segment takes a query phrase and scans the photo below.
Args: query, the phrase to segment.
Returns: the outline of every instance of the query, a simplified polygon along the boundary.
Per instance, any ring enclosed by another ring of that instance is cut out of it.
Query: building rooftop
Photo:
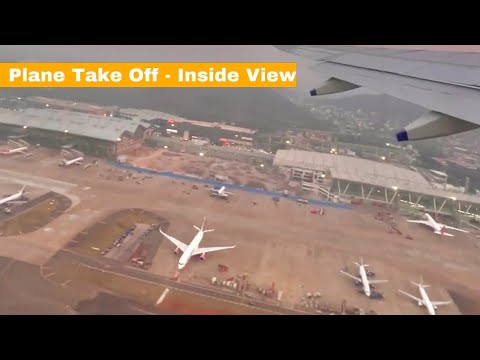
[[[0,124],[22,126],[59,132],[67,132],[75,135],[110,141],[116,141],[126,132],[134,133],[141,124],[139,121],[87,114],[83,113],[59,110],[47,109],[27,109],[19,111],[14,111],[0,108]]]
[[[397,187],[401,190],[433,196],[445,198],[456,198],[457,200],[475,203],[480,203],[480,197],[472,195],[451,192],[433,188],[427,180],[419,173],[409,169],[386,163],[346,156],[297,150],[278,150],[274,159],[274,165],[281,166],[296,167],[305,169],[330,171],[332,177],[337,179],[361,183],[382,187]]]
[[[176,122],[187,122],[193,125],[205,127],[218,127],[224,130],[235,132],[250,134],[255,134],[257,130],[246,128],[229,125],[226,125],[215,122],[209,122],[193,120],[188,119],[178,116],[166,113],[151,110],[147,110],[131,108],[122,108],[120,113],[124,114],[129,115],[140,120],[149,120],[161,118],[161,119],[172,120]]]
[[[44,97],[34,96],[25,98],[25,100],[33,102],[40,104],[48,104],[54,106],[63,107],[75,110],[88,111],[105,112],[114,110],[116,107],[106,106],[101,106],[85,103],[68,100],[50,98]]]

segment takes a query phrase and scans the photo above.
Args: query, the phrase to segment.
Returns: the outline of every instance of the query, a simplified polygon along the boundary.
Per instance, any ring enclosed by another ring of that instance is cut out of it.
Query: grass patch
[[[43,199],[33,199],[32,202],[40,201],[39,203],[27,209],[0,223],[0,233],[3,236],[16,236],[16,235],[29,233],[45,226],[54,219],[63,213],[67,209],[70,207],[71,203],[69,199],[62,195],[54,193],[49,193],[41,197]],[[29,206],[27,203],[25,206]]]

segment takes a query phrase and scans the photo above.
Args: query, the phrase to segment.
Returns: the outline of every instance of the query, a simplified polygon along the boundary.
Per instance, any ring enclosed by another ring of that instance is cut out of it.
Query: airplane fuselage
[[[425,306],[427,310],[430,315],[435,315],[435,309],[430,300],[427,293],[423,287],[419,286],[419,292],[420,292],[423,303],[418,305]]]
[[[10,150],[9,151],[10,154],[21,152],[22,152],[28,149],[28,147],[21,147],[19,148],[18,148]]]
[[[359,274],[362,282],[364,294],[365,293],[369,298],[371,294],[370,286],[366,271],[364,266],[363,265],[359,267]]]
[[[21,190],[20,192],[17,193],[5,198],[1,200],[0,201],[0,205],[2,205],[8,203],[8,202],[17,200],[21,198],[23,194]]]
[[[440,233],[444,232],[445,228],[445,225],[437,222],[428,214],[426,214],[426,216],[430,225],[434,230],[436,232]]]
[[[83,157],[78,157],[78,158],[68,161],[64,161],[60,163],[60,165],[67,166],[68,166],[80,163],[83,159]]]
[[[194,251],[197,250],[202,240],[204,235],[204,231],[199,231],[195,236],[191,242],[181,256],[178,263],[178,269],[180,270],[184,268],[190,259]]]

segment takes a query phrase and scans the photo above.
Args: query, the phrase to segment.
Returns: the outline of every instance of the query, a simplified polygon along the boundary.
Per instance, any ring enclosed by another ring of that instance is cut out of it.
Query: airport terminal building
[[[360,198],[365,201],[374,201],[389,204],[404,204],[419,208],[424,208],[435,213],[457,214],[475,214],[480,215],[480,197],[472,195],[448,191],[434,188],[421,174],[409,168],[405,168],[390,164],[376,161],[347,156],[297,150],[278,150],[274,159],[274,165],[291,169],[292,178],[307,183],[302,187],[306,190],[318,191],[317,187],[313,185],[311,179],[320,179],[323,175],[328,181],[329,192],[340,196]]]
[[[59,148],[65,145],[73,145],[78,150],[89,155],[109,158],[113,159],[123,152],[141,146],[147,128],[139,121],[106,116],[102,116],[77,112],[49,109],[28,109],[17,111],[9,110],[0,108],[0,135],[4,140],[9,136],[24,136],[29,143],[52,148]]]

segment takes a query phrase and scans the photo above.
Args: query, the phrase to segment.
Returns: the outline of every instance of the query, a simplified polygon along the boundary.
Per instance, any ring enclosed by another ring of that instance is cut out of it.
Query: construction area
[[[462,299],[462,308],[453,304],[441,308],[442,315],[464,313],[475,307],[480,296],[478,257],[480,253],[478,239],[472,234],[458,234],[446,240],[436,237],[429,228],[407,222],[396,210],[367,205],[349,210],[325,206],[321,208],[279,197],[277,202],[269,196],[235,190],[235,201],[221,201],[191,182],[175,180],[166,176],[149,176],[117,169],[100,160],[89,169],[59,167],[49,151],[39,148],[31,158],[2,157],[0,175],[2,180],[14,184],[5,193],[16,192],[20,181],[35,183],[47,191],[55,191],[71,199],[72,205],[66,212],[42,229],[29,233],[0,239],[0,255],[42,266],[42,276],[52,282],[94,298],[93,293],[105,291],[163,312],[179,313],[272,314],[330,313],[423,314],[425,310],[398,294],[398,290],[415,291],[410,282],[422,275],[432,287],[428,294],[436,300]],[[177,277],[179,255],[174,253],[175,245],[161,236],[157,230],[159,226],[170,235],[188,244],[197,233],[192,225],[200,226],[205,216],[207,227],[216,230],[205,235],[201,246],[237,246],[233,249],[211,253],[203,261],[195,255]],[[377,286],[384,299],[373,300],[360,293],[352,280],[340,274],[340,270],[354,272],[360,257],[366,260],[378,277],[390,280]],[[141,243],[145,243],[146,248],[157,249],[146,254],[135,253]],[[143,257],[144,264],[151,262],[144,269],[133,264],[133,258]],[[167,169],[180,168],[182,160],[174,159]]]
[[[207,156],[204,153],[192,154],[177,152],[173,152],[168,149],[155,149],[146,147],[142,147],[126,154],[126,161],[131,164],[138,167],[162,171],[170,171],[203,178],[218,180],[228,183],[248,186],[254,188],[259,188],[267,190],[282,189],[285,185],[286,175],[279,171],[274,167],[263,162],[258,161],[253,163],[249,162],[218,159],[218,158]]]

